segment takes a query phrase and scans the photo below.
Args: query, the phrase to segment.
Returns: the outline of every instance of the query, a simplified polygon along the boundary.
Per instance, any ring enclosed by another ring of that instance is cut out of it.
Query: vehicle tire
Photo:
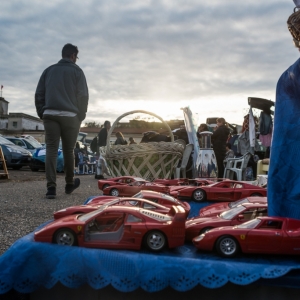
[[[56,232],[54,236],[53,242],[57,244],[62,245],[72,246],[77,245],[77,239],[75,233],[71,230],[67,228],[63,228],[65,229],[60,229],[57,231]]]
[[[156,231],[151,231],[146,234],[145,239],[145,244],[148,249],[155,252],[160,251],[166,246],[166,238],[164,234],[160,231],[158,231],[154,230]]]
[[[196,189],[193,193],[192,195],[192,199],[197,202],[202,202],[206,200],[206,194],[204,190],[200,189]]]
[[[204,228],[201,230],[199,235],[203,234],[207,232],[212,229],[214,228],[212,227],[207,227],[205,228]]]
[[[249,196],[253,197],[256,196],[260,197],[264,197],[259,193],[254,193]]]
[[[110,191],[110,195],[113,196],[118,197],[119,196],[119,192],[118,189],[115,188]]]
[[[232,257],[236,256],[240,249],[239,245],[235,238],[234,238],[231,236],[222,236],[217,240],[216,245],[216,249],[219,254],[224,257]]]
[[[21,166],[12,166],[12,169],[15,170],[19,170],[23,167]]]
[[[39,168],[30,167],[31,171],[34,172],[38,172],[39,170]]]
[[[102,188],[102,190],[103,190],[111,185],[107,184],[104,184]]]

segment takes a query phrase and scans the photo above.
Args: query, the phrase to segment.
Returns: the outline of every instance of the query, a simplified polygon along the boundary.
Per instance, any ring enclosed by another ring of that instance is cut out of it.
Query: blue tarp
[[[270,216],[279,216],[300,219],[300,58],[295,63],[284,72],[277,83],[274,122],[274,127],[273,138],[271,147],[270,164],[268,175],[268,210]]]
[[[70,288],[77,288],[84,284],[88,284],[95,289],[101,289],[110,284],[116,289],[123,292],[129,292],[139,288],[149,292],[159,291],[169,286],[178,291],[187,291],[199,285],[209,288],[218,288],[229,282],[240,285],[247,285],[261,278],[276,278],[284,275],[294,269],[300,269],[300,260],[286,256],[258,255],[246,255],[233,259],[224,259],[213,253],[207,253],[199,252],[190,242],[171,250],[166,250],[160,253],[152,253],[145,250],[141,251],[94,249],[79,247],[58,246],[54,244],[33,242],[34,233],[30,233],[13,244],[0,258],[0,294],[4,294],[13,288],[21,293],[30,293],[41,287],[52,288],[58,281]],[[209,202],[201,204],[191,202],[192,209],[191,216],[196,215],[201,207],[205,206]]]

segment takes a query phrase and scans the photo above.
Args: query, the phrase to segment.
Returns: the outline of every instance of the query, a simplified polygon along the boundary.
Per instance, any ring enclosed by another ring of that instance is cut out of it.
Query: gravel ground
[[[0,179],[0,256],[18,239],[31,232],[41,224],[49,220],[53,220],[53,212],[69,206],[82,204],[89,196],[100,195],[103,193],[98,189],[97,182],[93,175],[82,175],[77,177],[81,179],[81,186],[68,196],[64,191],[65,183],[63,173],[57,175],[57,194],[56,199],[45,199],[46,185],[45,172],[33,172],[28,168],[25,167],[20,170],[8,170],[9,174],[9,179]]]

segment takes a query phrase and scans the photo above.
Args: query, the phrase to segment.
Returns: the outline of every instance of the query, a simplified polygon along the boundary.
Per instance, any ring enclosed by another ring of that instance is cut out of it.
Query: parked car
[[[214,228],[226,226],[230,226],[239,225],[246,222],[259,216],[267,216],[267,204],[246,203],[225,211],[219,215],[210,217],[196,217],[186,220],[186,239],[190,241],[195,237],[210,230]]]
[[[202,202],[207,200],[218,201],[235,201],[246,197],[253,196],[262,196],[262,197],[267,195],[267,190],[264,188],[243,182],[241,181],[225,180],[220,182],[219,182],[205,186],[197,187],[186,187],[182,189],[173,191],[171,190],[170,194],[175,197],[181,200],[187,199],[191,199],[198,202]]]
[[[159,192],[166,194],[169,194],[169,187],[162,185],[150,182],[143,179],[139,179],[135,181],[128,184],[121,183],[109,186],[103,189],[103,194],[106,195],[110,195],[118,197],[118,196],[125,197],[125,196],[130,197],[134,195],[142,190],[151,190]]]
[[[87,205],[81,205],[73,206],[62,209],[58,211],[53,214],[55,220],[59,218],[74,214],[83,214],[100,209],[102,210],[104,206],[120,206],[137,207],[147,209],[161,213],[165,214],[170,211],[170,206],[169,208],[165,206],[144,199],[127,197],[129,198],[116,198],[115,200],[111,200],[107,202],[98,203],[96,202],[92,202]]]
[[[132,200],[132,198],[145,199],[150,201],[164,206],[170,208],[175,205],[178,206],[178,205],[183,207],[186,212],[187,217],[189,213],[191,208],[189,204],[186,202],[182,202],[171,196],[166,194],[154,191],[146,190],[141,190],[141,191],[131,197]],[[118,198],[113,196],[99,196],[89,200],[86,204],[94,204],[99,205]]]
[[[200,250],[210,251],[217,250],[218,254],[225,257],[235,257],[239,252],[248,253],[279,254],[292,255],[299,255],[300,233],[300,220],[281,217],[259,217],[237,226],[230,226],[213,229],[194,238],[192,243]]]
[[[24,166],[29,166],[30,162],[31,162],[32,154],[27,150],[21,147],[16,145],[4,137],[0,135],[0,145],[2,148],[3,153],[7,168],[11,168],[17,170],[23,167]]]
[[[7,139],[12,142],[16,145],[17,145],[29,151],[33,154],[37,148],[38,149],[39,149],[43,147],[39,142],[33,139],[25,138],[12,137],[8,136],[10,137],[4,137]]]
[[[184,244],[185,232],[184,226],[185,218],[185,212],[183,208],[179,206],[173,206],[169,214],[163,214],[146,209],[123,206],[106,206],[102,209],[99,209],[86,214],[78,215],[70,215],[54,221],[50,223],[41,229],[35,232],[34,237],[35,241],[40,242],[46,242],[72,246],[76,245],[84,247],[95,248],[128,249],[132,249],[139,250],[143,244],[149,249],[153,251],[159,251],[166,247],[173,248]]]
[[[201,208],[199,212],[199,216],[204,217],[208,217],[215,216],[221,213],[226,210],[230,209],[242,204],[247,203],[267,203],[267,197],[248,197],[232,202],[225,202],[212,204],[208,206]]]

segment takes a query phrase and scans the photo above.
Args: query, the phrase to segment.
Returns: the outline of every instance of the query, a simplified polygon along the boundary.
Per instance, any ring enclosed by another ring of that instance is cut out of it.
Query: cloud
[[[78,65],[85,71],[90,92],[90,101],[87,119],[102,122],[106,119],[114,120],[124,112],[141,107],[150,111],[154,109],[164,117],[168,116],[183,117],[179,107],[192,104],[201,116],[221,115],[240,120],[247,105],[247,96],[265,97],[274,100],[276,83],[281,73],[298,58],[299,54],[292,46],[292,40],[286,26],[286,21],[294,6],[293,2],[288,3],[284,0],[264,1],[199,1],[74,1],[70,2],[62,0],[49,3],[31,0],[25,1],[12,1],[3,3],[0,13],[1,38],[0,83],[4,85],[3,94],[6,100],[10,102],[10,112],[24,112],[35,115],[34,94],[38,80],[43,70],[60,59],[62,46],[69,41],[80,48]]]

